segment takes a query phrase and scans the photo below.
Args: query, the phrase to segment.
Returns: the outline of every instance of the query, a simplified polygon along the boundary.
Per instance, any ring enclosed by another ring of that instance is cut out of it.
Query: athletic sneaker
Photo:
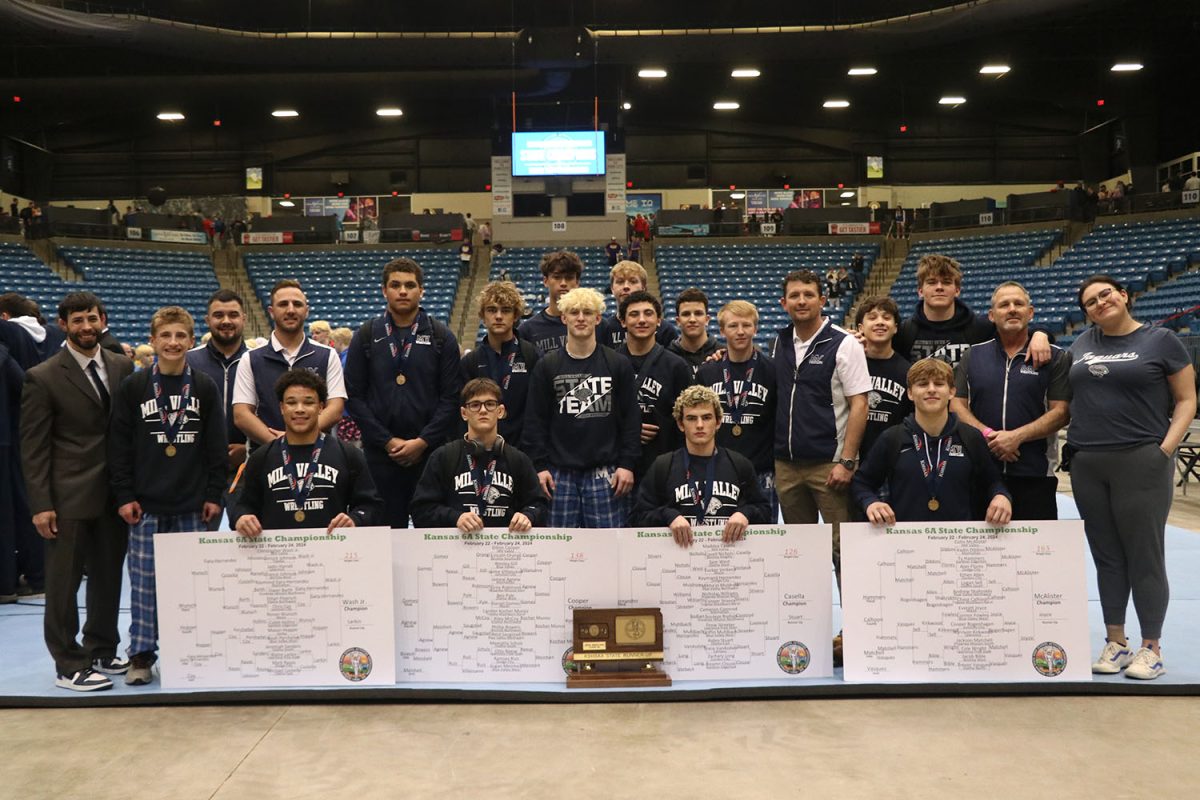
[[[153,666],[155,659],[153,654],[135,654],[131,659],[129,669],[125,676],[125,684],[134,686],[147,685],[153,681]]]
[[[57,687],[79,692],[87,692],[111,689],[114,685],[108,677],[89,668],[85,668],[70,674],[58,674],[56,680]]]
[[[108,675],[118,675],[126,673],[130,666],[129,661],[116,656],[94,659],[92,667],[95,671]]]
[[[1142,680],[1152,680],[1165,674],[1162,658],[1151,649],[1143,647],[1137,651],[1125,672],[1125,677]]]
[[[1092,666],[1092,672],[1098,674],[1117,674],[1127,667],[1134,658],[1133,652],[1127,644],[1123,644],[1110,640],[1106,640],[1106,645],[1097,659]]]

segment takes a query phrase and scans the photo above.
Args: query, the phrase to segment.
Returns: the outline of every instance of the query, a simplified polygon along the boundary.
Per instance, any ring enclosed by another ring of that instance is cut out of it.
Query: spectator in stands
[[[385,501],[385,523],[395,528],[409,527],[410,501],[429,454],[456,433],[462,379],[459,371],[460,351],[456,337],[442,321],[434,319],[421,306],[424,290],[423,271],[415,261],[403,257],[392,260],[383,268],[381,286],[386,305],[382,315],[366,320],[354,335],[346,360],[346,376],[350,396],[349,411],[361,430],[368,468]]]
[[[21,406],[21,448],[23,469],[34,527],[46,542],[45,640],[57,668],[56,686],[73,691],[93,691],[112,688],[107,674],[124,674],[129,663],[116,655],[119,643],[118,616],[127,532],[112,504],[107,463],[107,441],[112,395],[134,368],[129,360],[98,347],[102,316],[100,299],[89,292],[69,293],[59,305],[59,321],[67,336],[67,345],[59,353],[26,373]],[[77,596],[85,566],[88,576],[84,645],[77,643],[79,628]]]
[[[100,309],[103,328],[99,340],[99,347],[115,353],[131,357],[131,353],[126,351],[127,346],[118,339],[112,332],[108,324],[108,316],[106,311],[101,304]]]
[[[1108,275],[1094,275],[1083,282],[1076,297],[1091,324],[1071,345],[1070,383],[1072,392],[1068,445],[1076,449],[1071,461],[1072,487],[1095,563],[1107,642],[1092,668],[1095,673],[1114,674],[1125,668],[1126,677],[1151,680],[1165,673],[1159,643],[1169,595],[1164,546],[1165,528],[1173,494],[1175,453],[1196,411],[1195,377],[1190,355],[1177,336],[1168,329],[1140,323],[1131,315],[1131,299],[1122,285]],[[1127,642],[1124,625],[1131,590],[1143,640],[1136,654]]]
[[[634,235],[635,239],[640,237],[643,241],[648,240],[650,233],[650,228],[648,220],[642,214],[638,213],[633,221]]]
[[[871,385],[867,398],[867,420],[860,448],[860,455],[865,458],[874,444],[885,430],[901,422],[913,409],[907,390],[907,376],[911,365],[905,357],[893,349],[893,342],[899,320],[898,307],[889,296],[866,298],[856,312],[855,327],[863,339]]]
[[[142,344],[134,348],[134,354],[133,359],[135,366],[135,371],[145,370],[151,368],[154,363],[154,350],[152,346],[148,344]]]
[[[942,358],[952,366],[957,364],[963,352],[972,345],[996,337],[996,327],[990,320],[978,317],[959,297],[962,289],[962,271],[957,261],[944,255],[929,254],[921,257],[917,267],[918,301],[913,316],[900,325],[894,344],[895,350],[913,362],[928,357]],[[1044,329],[1035,327],[1026,358],[1036,367],[1049,361],[1051,353],[1049,339]]]
[[[1182,188],[1183,191],[1195,191],[1200,190],[1200,175],[1193,171],[1184,182]]]
[[[315,320],[309,324],[309,336],[313,341],[326,346],[331,346],[330,338],[332,329],[330,323],[325,320]]]
[[[639,454],[640,410],[638,405],[634,370],[626,358],[596,342],[595,332],[604,308],[604,298],[593,289],[575,288],[559,300],[563,315],[570,321],[565,345],[547,354],[535,365],[531,380],[527,417],[532,423],[525,428],[525,447],[539,472],[539,481],[551,500],[550,526],[559,528],[620,527],[625,523],[634,479],[633,470]]]
[[[470,239],[466,239],[460,246],[459,251],[460,268],[459,272],[461,277],[466,277],[470,272],[473,249]]]
[[[895,234],[896,238],[906,238],[907,234],[907,224],[908,218],[907,211],[898,203],[893,213]]]
[[[667,350],[656,338],[662,318],[662,307],[660,299],[645,291],[636,291],[624,297],[619,306],[619,320],[627,332],[626,340],[615,350],[628,358],[634,370],[641,417],[640,441],[641,454],[634,470],[635,479],[640,479],[657,457],[678,447],[679,437],[673,411],[676,398],[682,390],[692,383],[692,371],[683,359]]]
[[[566,250],[545,253],[541,258],[540,267],[548,298],[547,307],[521,324],[517,332],[521,338],[533,343],[542,355],[562,347],[567,337],[567,327],[563,320],[558,304],[562,296],[579,286],[584,264],[576,253]]]
[[[61,330],[47,325],[36,303],[24,296],[14,292],[0,294],[0,320],[6,320],[23,330],[29,337],[36,352],[36,360],[31,360],[27,348],[19,344],[14,347],[10,337],[0,336],[0,341],[9,345],[12,354],[23,369],[27,369],[57,353],[62,346],[64,338]]]
[[[610,269],[610,289],[618,309],[625,298],[637,291],[647,291],[648,275],[644,267],[633,261],[620,261]],[[598,331],[598,341],[606,346],[617,348],[625,341],[626,331],[617,314],[605,316]],[[677,329],[668,321],[662,319],[656,335],[657,341],[665,346],[669,345],[678,335]]]
[[[692,369],[693,375],[702,363],[717,350],[717,342],[708,336],[707,327],[709,320],[708,299],[706,294],[698,288],[687,288],[680,293],[676,301],[676,321],[681,332],[679,337],[668,346],[669,351],[683,358]]]
[[[233,398],[233,417],[236,425],[254,445],[265,445],[284,434],[284,421],[273,389],[281,374],[290,370],[299,369],[315,372],[328,386],[328,402],[322,401],[321,430],[329,430],[342,415],[346,395],[340,359],[331,348],[319,344],[304,335],[304,326],[309,310],[307,299],[299,283],[291,278],[276,283],[271,292],[268,312],[275,326],[268,343],[253,350],[238,361]]]
[[[478,223],[473,218],[471,212],[466,212],[464,221],[467,241],[472,242],[472,244],[478,229]]]
[[[109,200],[105,210],[108,215],[110,222],[110,224],[115,226],[120,224],[120,213],[112,200]]]
[[[954,395],[953,368],[938,359],[926,358],[915,363],[907,375],[908,391],[915,412],[883,434],[853,479],[854,498],[868,520],[877,525],[922,521],[984,520],[995,525],[1005,525],[1011,520],[1011,499],[979,433],[950,412],[947,405]],[[889,490],[886,497],[880,493],[885,487]]]
[[[772,508],[771,521],[778,519],[778,500],[775,490],[774,433],[777,399],[774,359],[759,351],[754,343],[759,321],[757,307],[745,300],[734,300],[722,307],[718,314],[718,325],[725,343],[722,359],[710,359],[699,366],[695,381],[715,392],[725,410],[717,434],[717,445],[740,453],[753,463],[759,487]]]
[[[361,451],[343,446],[337,439],[324,434],[321,421],[325,416],[325,403],[328,398],[324,380],[317,373],[303,369],[295,369],[281,373],[274,386],[279,412],[286,426],[285,434],[255,451],[248,460],[243,479],[244,489],[230,509],[230,520],[235,530],[243,536],[258,536],[265,530],[323,528],[331,534],[336,528],[375,525],[383,519],[383,505]]]
[[[989,317],[996,325],[997,337],[966,349],[956,368],[956,391],[950,407],[959,419],[981,431],[1012,498],[1013,520],[1057,520],[1056,481],[1049,452],[1057,447],[1052,437],[1068,420],[1070,360],[1066,351],[1053,345],[1051,360],[1037,369],[1027,364],[1024,356],[1030,340],[1029,324],[1035,314],[1027,290],[1017,282],[1001,283],[993,292]]]
[[[683,446],[657,458],[640,484],[631,524],[668,527],[678,546],[689,547],[694,541],[693,526],[711,526],[723,523],[722,540],[727,544],[743,539],[748,525],[772,523],[771,508],[758,485],[753,464],[737,451],[718,445],[717,435],[722,423],[722,407],[717,394],[705,386],[690,386],[680,394],[673,407],[674,420],[684,436]]]
[[[477,343],[475,349],[463,355],[459,366],[465,383],[478,378],[489,378],[500,387],[504,412],[499,419],[499,431],[507,443],[519,446],[523,441],[523,428],[530,378],[534,366],[541,356],[531,342],[517,337],[514,331],[515,322],[525,313],[523,298],[511,282],[500,281],[487,284],[478,296],[477,313],[485,329],[485,334]]]
[[[340,327],[332,330],[330,334],[329,345],[339,354],[344,366],[346,353],[352,339],[353,331],[347,327]]]
[[[19,212],[19,208],[17,198],[13,197],[10,202],[9,211],[10,216],[14,219],[19,219],[20,215]]]
[[[628,260],[640,265],[642,258],[642,246],[643,240],[640,234],[636,232],[630,242],[628,250]]]
[[[506,414],[501,387],[489,377],[470,379],[463,388],[461,414],[468,428],[465,436],[445,444],[433,453],[422,475],[413,499],[413,517],[416,526],[430,528],[456,527],[465,534],[476,533],[486,528],[505,527],[514,532],[525,532],[544,523],[549,504],[531,460],[498,430]]]
[[[608,244],[604,247],[610,268],[614,267],[621,259],[622,253],[622,248],[615,235],[613,236]]]
[[[492,243],[492,231],[489,223],[485,221],[479,224],[479,234],[485,247],[490,247]]]
[[[867,394],[872,387],[863,350],[852,335],[821,314],[826,301],[821,292],[821,276],[805,269],[789,273],[782,282],[782,303],[791,323],[779,332],[773,344],[778,403],[775,429],[776,487],[785,523],[814,524],[819,516],[833,527],[833,564],[840,584],[840,524],[849,520],[848,488],[857,464],[867,415]]]
[[[227,441],[227,467],[225,485],[229,486],[233,482],[237,470],[245,462],[248,442],[246,434],[235,424],[234,400],[239,366],[248,349],[243,340],[245,321],[244,304],[240,295],[229,289],[219,289],[208,299],[205,323],[209,330],[209,340],[204,344],[189,351],[187,355],[188,363],[193,370],[207,375],[218,388],[222,399],[222,409]],[[219,516],[214,520],[210,520],[209,530],[216,530],[221,522]],[[222,495],[223,504],[229,499]]]
[[[189,366],[187,354],[194,341],[194,322],[189,312],[177,306],[160,308],[151,318],[151,341],[156,360],[152,367],[125,378],[115,393],[108,442],[110,479],[118,514],[129,527],[128,569],[131,587],[130,669],[126,674],[127,685],[150,684],[158,639],[154,545],[154,534],[204,531],[215,517],[219,521],[227,471],[224,403],[216,384],[206,374]]]

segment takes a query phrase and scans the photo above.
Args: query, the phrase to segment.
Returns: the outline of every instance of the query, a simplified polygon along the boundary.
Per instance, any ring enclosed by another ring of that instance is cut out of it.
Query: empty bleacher
[[[66,293],[81,285],[66,281],[42,262],[35,254],[22,244],[14,242],[0,242],[0,292],[16,292],[36,301],[42,309],[43,316],[50,321],[56,317],[58,304]]]
[[[165,305],[180,305],[197,319],[198,335],[204,330],[202,322],[208,297],[219,287],[210,257],[205,252],[94,246],[66,246],[58,250],[64,260],[84,278],[84,283],[68,284],[72,289],[93,291],[103,301],[107,309],[109,326],[120,341],[132,344],[149,341],[149,319],[157,309]]]
[[[382,267],[390,261],[401,256],[412,258],[423,270],[424,294],[422,305],[426,311],[444,322],[448,321],[459,283],[458,250],[409,248],[367,249],[343,249],[247,252],[243,258],[256,294],[263,307],[267,308],[271,289],[277,281],[287,278],[299,280],[311,305],[308,320],[325,319],[334,327],[348,327],[355,329],[367,318],[381,313],[384,303],[381,292]]]
[[[717,335],[716,316],[721,306],[733,299],[744,299],[756,304],[760,317],[756,342],[765,348],[779,328],[787,324],[787,316],[780,304],[780,281],[790,270],[810,269],[823,275],[830,268],[847,267],[856,251],[864,256],[864,276],[868,275],[879,253],[878,245],[866,245],[861,242],[848,243],[659,245],[655,258],[667,316],[672,319],[674,313],[673,298],[686,288],[699,286],[708,294],[712,321],[709,335]],[[840,322],[841,315],[853,305],[854,299],[853,295],[843,298],[841,313],[828,306],[826,312]]]

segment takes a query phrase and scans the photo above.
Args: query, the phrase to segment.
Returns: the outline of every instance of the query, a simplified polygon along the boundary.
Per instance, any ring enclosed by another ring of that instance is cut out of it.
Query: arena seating
[[[76,287],[83,287],[64,280],[41,261],[36,255],[23,245],[15,242],[0,242],[0,292],[17,292],[37,302],[46,320],[52,320],[56,317],[58,305],[64,295]]]
[[[208,298],[218,287],[211,260],[207,253],[166,250],[87,246],[60,247],[60,256],[84,277],[84,282],[70,287],[94,292],[105,303],[110,328],[121,341],[133,345],[149,341],[149,319],[158,308],[170,304],[182,306],[197,319],[198,334],[204,330],[202,322]]]
[[[270,290],[277,280],[294,277],[303,286],[310,305],[309,321],[324,318],[334,327],[349,327],[355,330],[367,318],[381,313],[383,302],[381,294],[381,269],[392,259],[403,256],[413,259],[422,267],[425,291],[422,306],[436,318],[448,323],[459,281],[459,261],[457,249],[340,249],[285,251],[249,251],[244,254],[244,261],[255,291],[264,308],[269,304]]]
[[[1200,304],[1200,267],[1178,275],[1176,279],[1159,286],[1152,292],[1139,296],[1135,301],[1134,314],[1136,318],[1145,321],[1161,321],[1165,325],[1175,330],[1186,328],[1194,333],[1200,324],[1200,313],[1195,310]]]
[[[868,275],[878,255],[878,246],[849,243],[792,244],[659,245],[655,256],[667,317],[674,317],[673,298],[686,288],[699,286],[708,294],[713,321],[709,335],[717,334],[716,315],[722,305],[733,299],[745,299],[755,304],[760,315],[757,342],[766,348],[778,329],[787,324],[787,316],[780,304],[780,281],[792,269],[811,269],[823,273],[831,267],[848,267],[855,252],[864,255],[864,275]],[[826,312],[839,322],[843,314],[854,304],[852,295],[842,299],[842,312],[827,306]]]

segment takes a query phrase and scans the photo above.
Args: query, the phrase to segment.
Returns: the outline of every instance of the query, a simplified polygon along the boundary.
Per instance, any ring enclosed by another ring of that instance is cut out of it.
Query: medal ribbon
[[[187,413],[192,385],[192,373],[190,365],[185,363],[180,399],[179,411],[175,413],[173,422],[169,413],[169,399],[164,399],[164,390],[157,360],[153,366],[151,375],[155,401],[164,435],[169,445],[173,445],[180,429],[187,418]]]
[[[683,451],[685,471],[685,478],[691,491],[693,502],[697,510],[695,517],[697,525],[704,525],[707,507],[712,496],[715,473],[715,466],[717,455],[716,447],[706,466],[703,484],[698,479],[693,483],[690,455],[685,447]]]
[[[516,357],[520,348],[518,340],[515,338],[503,344],[500,354],[496,354],[489,344],[483,343],[479,346],[487,348],[485,352],[490,375],[503,390],[508,390]],[[503,354],[508,350],[508,356]]]
[[[395,335],[395,328],[392,323],[390,312],[385,310],[384,317],[385,330],[387,335],[389,351],[399,374],[404,374],[409,356],[415,340],[418,328],[422,320],[423,312],[419,312],[402,343],[398,346]]]
[[[488,504],[486,496],[492,486],[497,460],[494,455],[484,470],[480,470],[480,463],[473,455],[467,454],[467,463],[475,493],[478,497],[480,508],[485,508]]]
[[[302,508],[311,491],[325,437],[325,433],[321,433],[314,445],[308,468],[303,478],[298,478],[296,473],[297,467],[292,458],[286,440],[286,436],[279,439],[281,449],[284,471],[288,480],[289,488],[296,502],[298,507]]]
[[[732,425],[740,424],[742,417],[742,413],[748,397],[758,356],[755,351],[750,360],[750,364],[744,377],[742,391],[735,394],[730,360],[727,353],[722,365],[723,381],[723,387],[728,403],[728,408]]]
[[[931,500],[936,500],[938,496],[938,490],[948,463],[948,458],[943,456],[943,446],[948,454],[951,443],[950,434],[937,440],[937,454],[934,458],[930,458],[930,447],[927,435],[922,431],[920,439],[915,433],[911,434],[913,442],[919,456],[923,475]]]

